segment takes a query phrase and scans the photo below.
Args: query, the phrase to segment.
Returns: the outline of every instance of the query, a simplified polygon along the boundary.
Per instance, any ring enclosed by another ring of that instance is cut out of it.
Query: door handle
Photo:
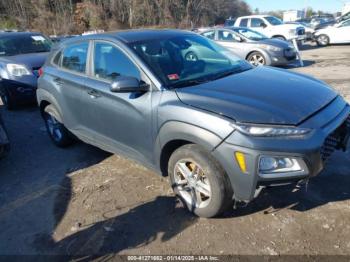
[[[95,90],[90,90],[87,92],[89,96],[93,99],[99,98],[101,96],[99,92]]]

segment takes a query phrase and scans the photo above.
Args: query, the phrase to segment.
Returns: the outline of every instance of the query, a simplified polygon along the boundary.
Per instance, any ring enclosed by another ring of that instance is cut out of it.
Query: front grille
[[[284,50],[284,55],[287,60],[294,60],[296,58],[296,54],[295,50],[291,48],[288,48]]]
[[[344,121],[345,122],[341,125],[333,132],[327,137],[321,149],[320,154],[321,152],[321,157],[324,162],[328,160],[331,155],[337,150],[341,148],[341,145],[343,141],[349,133],[350,131],[350,116],[348,116],[348,118]]]

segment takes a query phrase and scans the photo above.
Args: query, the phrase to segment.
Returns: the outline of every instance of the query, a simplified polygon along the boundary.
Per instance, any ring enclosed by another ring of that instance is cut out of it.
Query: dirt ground
[[[258,255],[297,254],[350,255],[350,153],[335,153],[323,173],[311,181],[307,190],[288,187],[265,189],[260,197],[242,209],[228,211],[223,217],[215,219],[201,219],[189,214],[172,194],[168,181],[136,163],[119,156],[110,154],[85,144],[78,143],[67,149],[58,149],[49,140],[38,111],[35,107],[9,112],[1,109],[12,143],[11,154],[0,162],[0,254],[64,254],[81,256],[94,255],[103,257],[113,254],[176,254],[219,255],[223,254]],[[321,48],[309,46],[301,53],[306,67],[290,69],[316,76],[330,84],[350,100],[350,45]]]

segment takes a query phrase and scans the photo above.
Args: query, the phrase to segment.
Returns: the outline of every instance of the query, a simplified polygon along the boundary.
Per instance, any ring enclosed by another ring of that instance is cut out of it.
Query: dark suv
[[[307,179],[318,174],[333,151],[337,149],[345,149],[349,136],[350,108],[343,98],[323,82],[310,77],[280,69],[265,67],[254,68],[214,42],[193,33],[174,30],[143,30],[86,36],[66,41],[55,47],[43,68],[37,93],[38,102],[50,136],[56,145],[64,147],[70,144],[73,136],[110,152],[120,153],[138,160],[170,177],[171,186],[192,211],[199,216],[210,217],[218,215],[235,201],[250,202],[264,186],[290,183]],[[191,53],[195,53],[198,59],[189,59]]]
[[[4,104],[8,109],[12,109],[18,105],[23,104],[36,103],[36,93],[38,73],[39,70],[44,63],[52,44],[50,40],[40,33],[30,32],[5,32],[0,34],[0,95]]]

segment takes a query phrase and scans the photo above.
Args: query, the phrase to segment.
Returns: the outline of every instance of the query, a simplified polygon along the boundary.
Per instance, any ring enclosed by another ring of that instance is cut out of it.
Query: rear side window
[[[207,32],[206,32],[202,34],[203,36],[213,40],[215,37],[215,31],[209,31]]]
[[[247,27],[248,25],[248,19],[242,19],[240,23],[240,27]]]
[[[136,78],[140,80],[141,79],[140,72],[134,63],[119,49],[113,45],[108,43],[102,42],[95,43],[94,66],[94,76],[99,79],[110,81],[114,81],[117,77],[122,76],[128,76]]]
[[[84,43],[74,44],[76,45],[69,46],[63,51],[62,66],[63,68],[76,72],[81,73],[85,73],[86,71],[86,65],[88,48],[88,44],[89,43],[85,42]]]

